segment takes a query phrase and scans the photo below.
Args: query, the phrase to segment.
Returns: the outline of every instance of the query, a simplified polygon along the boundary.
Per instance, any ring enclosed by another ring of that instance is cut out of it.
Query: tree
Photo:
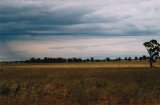
[[[129,59],[126,57],[123,59],[126,61]]]
[[[143,44],[147,50],[149,54],[149,56],[150,68],[154,67],[153,66],[153,62],[155,59],[155,58],[159,56],[160,48],[160,44],[156,41],[158,40],[152,40],[154,39],[150,40],[152,41],[146,42]]]
[[[120,61],[122,60],[121,57],[118,57],[117,60]]]
[[[142,61],[144,59],[141,57],[139,57],[139,60]]]
[[[135,57],[134,60],[138,60],[138,57]]]
[[[92,62],[94,62],[94,57],[91,57],[90,60]]]
[[[106,61],[110,61],[111,60],[108,56],[106,59]]]
[[[130,57],[129,56],[128,61],[132,61],[132,58]]]
[[[143,60],[147,60],[147,56],[145,55],[142,56]]]

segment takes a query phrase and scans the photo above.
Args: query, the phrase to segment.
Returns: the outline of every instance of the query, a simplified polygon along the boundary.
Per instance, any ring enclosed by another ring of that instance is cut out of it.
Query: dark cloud
[[[46,33],[42,32],[42,34],[56,34],[56,32],[53,31],[58,31],[60,30],[63,32],[57,33],[57,34],[64,33],[63,30],[64,30],[64,26],[67,25],[77,24],[81,23],[80,18],[88,12],[86,9],[85,11],[81,9],[81,11],[79,8],[72,10],[72,8],[67,8],[54,11],[50,11],[45,8],[30,7],[18,8],[20,7],[7,7],[4,6],[0,7],[0,18],[1,28],[0,32],[1,38],[16,37],[16,36],[27,35],[42,35],[38,32],[44,31]],[[51,30],[54,33],[50,33]],[[48,30],[49,32],[47,32]]]
[[[110,1],[112,0],[82,0],[78,1],[72,0],[0,0],[0,42],[1,46],[0,47],[4,52],[0,51],[0,59],[14,58],[18,58],[19,54],[25,55],[25,53],[29,51],[23,51],[19,49],[21,51],[11,51],[14,49],[7,46],[12,41],[39,41],[41,43],[46,44],[42,41],[46,41],[50,40],[54,41],[60,39],[74,39],[72,40],[79,39],[85,39],[89,37],[88,39],[93,38],[99,37],[99,36],[112,38],[124,36],[126,37],[131,36],[131,37],[138,36],[153,38],[156,37],[159,41],[160,29],[160,1],[156,0],[122,0]],[[84,47],[80,46],[76,46],[76,48],[80,49]],[[96,57],[100,55],[95,54]],[[21,58],[25,58],[23,55]],[[58,48],[61,49],[61,47]]]
[[[151,20],[158,20],[155,17],[153,12],[150,13],[154,15],[149,20],[147,20],[150,15],[147,17],[141,17],[142,19],[141,21],[139,20],[138,11],[133,12],[132,8],[129,8],[129,9],[131,13],[127,12],[129,13],[124,12],[125,8],[131,7],[129,2],[128,5],[130,6],[123,6],[123,4],[119,4],[114,10],[112,4],[107,7],[103,8],[104,6],[100,8],[89,4],[89,2],[84,2],[80,3],[80,6],[77,5],[76,2],[71,1],[69,2],[64,2],[60,4],[52,3],[49,6],[50,2],[46,0],[47,4],[38,3],[43,1],[37,0],[38,4],[35,5],[33,0],[26,1],[30,4],[25,5],[26,2],[22,2],[15,0],[12,6],[11,2],[7,2],[3,4],[0,5],[0,29],[1,27],[0,34],[1,40],[12,39],[16,39],[20,36],[25,36],[32,35],[30,36],[52,35],[99,35],[114,36],[147,35],[156,35],[160,34],[160,28],[156,29],[154,28],[159,26],[159,24],[154,21],[154,23],[153,27],[149,28],[144,24],[151,24],[152,27],[152,22],[148,22]],[[136,26],[142,26],[146,28],[142,29],[141,28]],[[156,9],[156,13],[160,12],[158,10],[157,12],[157,7],[155,7]],[[137,14],[137,15],[136,19],[133,14]],[[145,9],[149,8],[145,7],[141,9]],[[14,4],[17,3],[20,2],[20,4]],[[119,9],[121,9],[121,14],[119,10]],[[136,20],[137,24],[135,25]],[[99,4],[102,5],[102,3]],[[132,25],[127,25],[130,24]]]

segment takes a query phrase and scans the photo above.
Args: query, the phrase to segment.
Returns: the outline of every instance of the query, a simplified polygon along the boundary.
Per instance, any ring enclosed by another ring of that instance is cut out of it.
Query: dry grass
[[[129,68],[145,67],[149,67],[149,62],[147,61],[112,61],[108,62],[95,62],[79,63],[63,63],[49,64],[51,63],[45,64],[42,63],[38,64],[12,64],[8,65],[8,63],[6,66],[16,67],[17,68],[126,68],[131,67]],[[158,61],[155,63],[154,64],[156,67],[160,67],[160,61]],[[5,64],[4,64],[1,66],[4,66],[6,65]]]
[[[63,64],[5,64],[1,65],[0,70],[1,68],[0,75],[0,105],[158,105],[160,102],[160,69],[158,68],[151,71],[148,67],[147,62],[137,62],[131,61],[133,62],[113,62],[85,63]],[[158,61],[156,65],[158,67],[160,64]]]

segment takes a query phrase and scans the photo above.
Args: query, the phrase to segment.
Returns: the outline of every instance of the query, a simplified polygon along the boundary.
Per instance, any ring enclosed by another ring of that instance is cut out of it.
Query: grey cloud
[[[41,31],[58,30],[62,30],[63,32],[63,25],[68,25],[81,23],[79,18],[84,14],[88,12],[89,11],[79,10],[72,10],[69,8],[61,10],[50,12],[41,8],[27,7],[28,8],[5,7],[1,7],[0,12],[0,20],[1,26],[0,35],[3,35],[3,37],[8,36],[17,36],[25,34],[37,34],[32,32],[33,31]],[[71,12],[68,12],[69,11]]]
[[[114,35],[118,36],[125,35],[152,35],[156,35],[160,34],[160,30],[159,25],[160,9],[159,4],[158,6],[159,1],[153,0],[152,1],[144,0],[140,1],[136,0],[130,0],[132,1],[124,0],[111,1],[95,0],[96,1],[86,0],[79,1],[69,0],[65,1],[65,0],[25,0],[1,0],[0,7],[0,18],[1,28],[0,33],[1,39],[16,38],[19,36],[32,35],[30,36],[51,35],[107,35],[105,36]]]
[[[160,33],[160,1],[158,0],[104,0],[76,0],[78,1],[72,0],[0,0],[0,59],[4,59],[11,58],[9,59],[24,58],[28,58],[20,55],[26,55],[31,56],[25,51],[12,51],[12,48],[7,47],[7,43],[13,40],[20,41],[37,41],[41,43],[45,44],[45,41],[52,41],[64,39],[78,39],[82,38],[83,39],[95,37],[117,37],[126,36],[124,37],[133,36],[139,36],[152,38],[156,37],[159,41]],[[85,46],[77,46],[75,47],[71,46],[75,49],[80,48],[78,49],[85,48]],[[105,56],[105,54],[97,55],[99,54],[95,53],[94,57],[99,56]],[[63,49],[63,47],[58,47],[55,49]],[[65,47],[70,47],[69,45]],[[53,47],[49,49],[54,49]]]

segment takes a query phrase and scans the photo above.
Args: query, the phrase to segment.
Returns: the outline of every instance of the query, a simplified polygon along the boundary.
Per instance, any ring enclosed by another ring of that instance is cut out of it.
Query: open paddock
[[[160,102],[160,65],[159,61],[154,64],[157,68],[150,69],[148,62],[142,61],[123,61],[119,62],[105,62],[75,63],[53,64],[1,64],[0,71],[0,105],[158,105]]]

